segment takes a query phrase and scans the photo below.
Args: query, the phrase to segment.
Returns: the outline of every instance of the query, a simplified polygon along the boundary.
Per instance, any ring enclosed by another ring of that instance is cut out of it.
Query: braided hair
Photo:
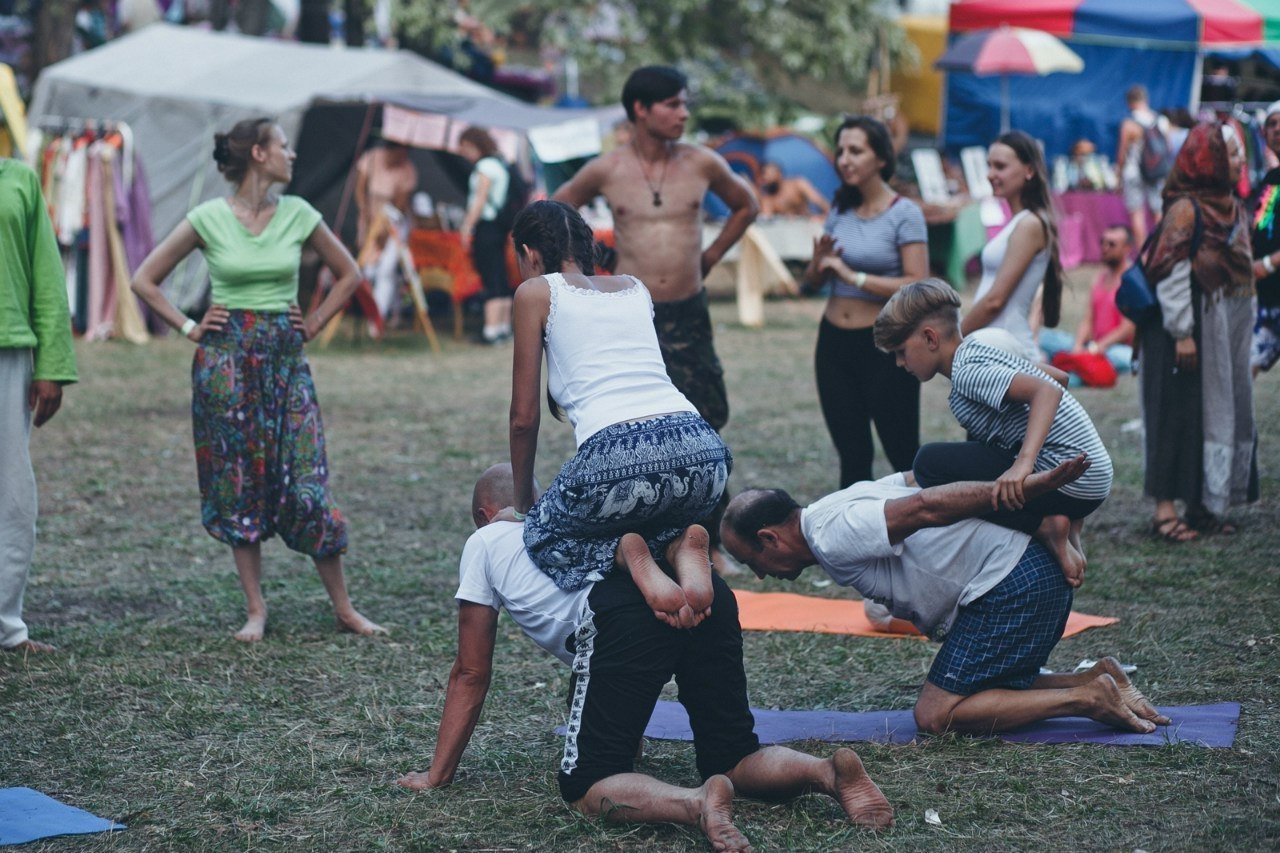
[[[528,205],[517,215],[512,228],[512,237],[515,245],[539,251],[545,273],[561,272],[566,258],[571,257],[583,274],[592,276],[595,272],[596,245],[593,233],[575,208],[561,201],[543,200]],[[553,397],[548,386],[546,394],[548,408],[553,417],[562,422],[565,418],[564,411]]]
[[[560,272],[566,259],[572,259],[584,275],[593,275],[595,271],[595,242],[593,233],[575,208],[561,201],[542,200],[528,205],[517,215],[512,228],[513,241],[517,247],[524,246],[538,251],[542,259],[545,272]]]

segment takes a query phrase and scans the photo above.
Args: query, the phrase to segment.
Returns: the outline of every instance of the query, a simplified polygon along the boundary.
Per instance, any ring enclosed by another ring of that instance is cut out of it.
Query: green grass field
[[[36,637],[62,647],[51,656],[0,655],[0,786],[27,785],[130,826],[126,832],[32,845],[31,849],[606,850],[703,850],[701,835],[678,827],[607,827],[571,813],[559,800],[554,781],[567,680],[564,668],[526,642],[508,618],[501,622],[493,690],[454,786],[414,795],[394,785],[399,773],[428,767],[454,645],[457,558],[469,531],[470,486],[484,466],[505,459],[510,350],[449,343],[438,357],[408,334],[379,347],[344,335],[334,347],[310,353],[323,402],[336,493],[352,525],[347,575],[358,608],[393,631],[373,641],[337,633],[311,563],[274,542],[264,550],[264,585],[272,615],[265,642],[248,648],[231,640],[244,606],[228,552],[201,529],[189,423],[190,344],[172,339],[145,346],[79,344],[81,383],[67,391],[63,412],[32,439],[41,496],[40,538],[25,610]],[[738,801],[738,825],[760,850],[1275,849],[1280,846],[1280,709],[1277,674],[1280,375],[1257,384],[1264,501],[1236,512],[1240,534],[1174,547],[1149,536],[1150,507],[1141,495],[1141,460],[1135,380],[1125,376],[1116,390],[1080,392],[1117,464],[1114,496],[1085,529],[1091,564],[1075,608],[1122,621],[1061,642],[1049,664],[1060,669],[1109,652],[1138,665],[1137,683],[1160,705],[1239,701],[1244,706],[1235,749],[1031,746],[947,737],[908,747],[855,746],[897,810],[897,826],[879,835],[846,827],[832,801],[809,796],[786,806]],[[804,503],[836,487],[835,458],[818,410],[811,363],[819,301],[769,303],[766,330],[744,330],[727,302],[713,308],[734,411],[725,435],[737,459],[731,486],[784,485]],[[928,643],[779,633],[746,636],[746,663],[753,704],[761,707],[860,710],[911,707],[935,649]],[[696,781],[690,745],[653,742],[638,769],[678,784]],[[537,470],[545,483],[573,450],[570,427],[545,419]],[[958,437],[939,379],[924,392],[924,440]],[[795,584],[734,578],[739,587],[850,597],[814,569]],[[1076,317],[1088,285],[1082,270],[1066,315]],[[941,827],[925,823],[925,809],[939,812]],[[824,756],[833,746],[799,744]]]

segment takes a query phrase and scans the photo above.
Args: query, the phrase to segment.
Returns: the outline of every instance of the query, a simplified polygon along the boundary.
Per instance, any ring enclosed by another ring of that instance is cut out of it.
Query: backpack
[[[517,168],[504,162],[508,175],[508,183],[506,197],[504,203],[493,221],[501,226],[505,231],[510,232],[516,217],[528,204],[530,195],[531,187]]]
[[[1116,306],[1121,314],[1139,326],[1159,321],[1162,314],[1156,291],[1156,283],[1150,282],[1147,276],[1146,269],[1150,262],[1148,255],[1153,249],[1166,220],[1162,220],[1156,229],[1147,239],[1139,253],[1137,261],[1124,272],[1114,298]],[[1202,242],[1204,229],[1200,206],[1195,200],[1191,199],[1194,211],[1194,225],[1189,250],[1189,257],[1193,260]]]
[[[1166,178],[1171,170],[1174,159],[1172,150],[1166,134],[1161,130],[1158,119],[1149,126],[1142,125],[1142,148],[1139,159],[1139,173],[1146,184],[1154,184]]]

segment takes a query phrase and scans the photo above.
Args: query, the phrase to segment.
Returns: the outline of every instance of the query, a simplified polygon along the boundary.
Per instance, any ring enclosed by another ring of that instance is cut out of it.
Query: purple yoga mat
[[[1180,743],[1228,749],[1233,743],[1240,712],[1239,703],[1223,703],[1214,705],[1161,707],[1161,711],[1172,719],[1173,723],[1150,734],[1121,732],[1086,718],[1074,717],[1057,718],[997,736],[1005,741],[1047,743],[1092,743],[1116,746],[1159,746]],[[753,710],[756,734],[764,745],[796,741],[909,743],[918,737],[912,711],[843,712],[812,710]],[[659,701],[644,734],[650,738],[691,741],[693,737],[685,709],[677,702]],[[565,734],[562,726],[556,733]]]

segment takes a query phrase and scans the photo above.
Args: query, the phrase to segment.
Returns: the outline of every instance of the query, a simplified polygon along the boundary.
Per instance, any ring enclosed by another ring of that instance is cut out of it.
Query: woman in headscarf
[[[1186,542],[1203,533],[1231,533],[1236,528],[1223,518],[1229,507],[1257,499],[1256,444],[1249,362],[1255,291],[1251,257],[1249,221],[1243,204],[1233,191],[1243,163],[1243,149],[1234,133],[1216,124],[1199,124],[1188,136],[1164,188],[1164,217],[1148,259],[1146,274],[1156,289],[1163,317],[1139,326],[1143,416],[1145,424],[1145,492],[1156,501],[1153,531],[1168,542]],[[1186,517],[1178,516],[1177,499],[1185,502]]]

